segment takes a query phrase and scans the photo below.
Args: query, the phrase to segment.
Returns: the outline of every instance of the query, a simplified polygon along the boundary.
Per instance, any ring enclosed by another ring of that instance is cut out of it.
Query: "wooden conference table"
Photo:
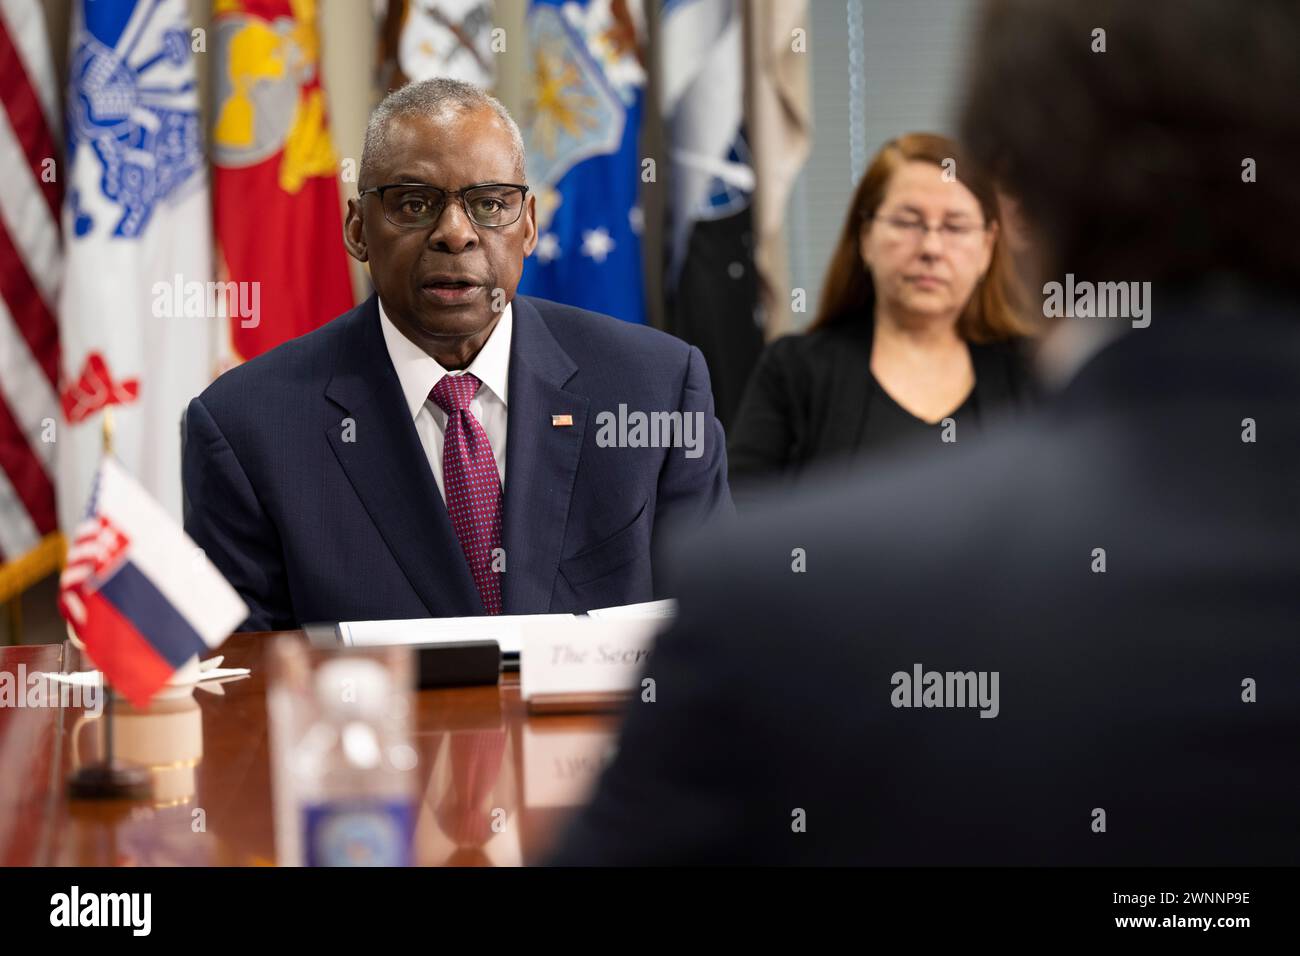
[[[190,698],[158,702],[140,713],[119,702],[115,716],[117,756],[149,766],[154,782],[153,799],[136,802],[73,801],[67,797],[67,775],[101,751],[103,718],[88,716],[78,707],[0,705],[0,865],[108,866],[123,865],[247,866],[275,864],[264,653],[275,633],[233,635],[216,653],[224,655],[223,668],[248,667],[252,675],[196,690]],[[414,857],[419,865],[522,865],[542,861],[613,751],[617,721],[609,715],[529,715],[520,697],[517,675],[506,674],[499,685],[418,691],[415,695],[414,745],[419,757]],[[76,647],[68,643],[0,648],[0,677],[22,692],[21,674],[87,669]]]

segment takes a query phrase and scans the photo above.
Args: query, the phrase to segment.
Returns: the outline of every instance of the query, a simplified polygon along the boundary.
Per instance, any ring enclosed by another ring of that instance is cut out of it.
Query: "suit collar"
[[[1125,332],[1120,322],[1094,319],[1062,321],[1045,335],[1037,351],[1036,367],[1041,380],[1048,390],[1057,391],[1063,389],[1094,356]]]
[[[409,413],[413,420],[423,407],[435,385],[448,373],[437,361],[404,335],[389,319],[381,301],[377,302],[381,330],[388,355],[397,375]],[[508,383],[513,321],[513,304],[508,303],[496,326],[481,350],[464,372],[474,375],[508,407]]]
[[[362,504],[412,586],[433,617],[483,614],[483,608],[415,428],[401,384],[389,355],[380,324],[377,296],[373,295],[341,320],[343,327],[331,377],[324,395],[339,408],[338,419],[326,428],[326,438]]]
[[[1248,286],[1215,276],[1193,286],[1156,288],[1151,299],[1160,305],[1149,327],[1127,329],[1092,354],[1054,397],[1056,406],[1090,410],[1105,405],[1139,406],[1208,401],[1217,394],[1231,394],[1234,400],[1300,401],[1300,297],[1293,291]]]
[[[512,374],[515,367],[514,363],[519,363],[538,379],[556,387],[563,387],[578,371],[578,366],[566,350],[561,346],[537,307],[529,297],[518,296],[509,304],[516,318],[511,352]]]
[[[389,355],[380,324],[377,296],[373,296],[340,320],[344,325],[326,397],[340,408],[340,421],[327,427],[327,439],[367,512],[432,617],[483,614],[482,605],[418,438],[400,382]],[[506,568],[503,596],[505,614],[548,610],[567,526],[588,415],[589,400],[570,384],[580,368],[560,344],[536,306],[525,297],[515,297],[508,388],[512,400],[507,429],[507,474],[504,497],[503,534]],[[553,416],[567,416],[572,425],[553,424]]]

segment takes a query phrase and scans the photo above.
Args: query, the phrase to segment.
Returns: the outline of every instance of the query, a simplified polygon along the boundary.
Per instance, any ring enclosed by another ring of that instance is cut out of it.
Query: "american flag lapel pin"
[[[571,427],[573,423],[572,415],[568,414],[553,414],[551,417],[551,423],[553,427]]]

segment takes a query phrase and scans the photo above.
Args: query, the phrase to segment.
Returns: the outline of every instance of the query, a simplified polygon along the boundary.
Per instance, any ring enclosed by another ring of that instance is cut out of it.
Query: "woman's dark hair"
[[[991,180],[979,173],[952,139],[931,133],[908,133],[886,143],[874,157],[854,193],[822,287],[818,312],[808,331],[843,322],[873,321],[875,294],[871,275],[861,258],[860,243],[862,232],[881,204],[893,174],[908,161],[923,161],[942,167],[951,162],[956,179],[968,188],[979,202],[985,221],[990,227],[999,221],[997,197]],[[1001,234],[995,240],[988,271],[958,319],[957,332],[966,341],[980,343],[1002,340],[1028,334],[1029,328],[1018,315],[1018,289],[1013,278]]]

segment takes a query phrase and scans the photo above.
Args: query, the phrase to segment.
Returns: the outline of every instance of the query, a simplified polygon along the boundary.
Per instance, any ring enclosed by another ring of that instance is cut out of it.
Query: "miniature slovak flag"
[[[167,512],[112,457],[104,457],[96,474],[85,519],[77,528],[60,581],[60,609],[105,679],[136,706],[144,706],[183,663],[218,646],[248,616],[248,608],[232,587]]]

